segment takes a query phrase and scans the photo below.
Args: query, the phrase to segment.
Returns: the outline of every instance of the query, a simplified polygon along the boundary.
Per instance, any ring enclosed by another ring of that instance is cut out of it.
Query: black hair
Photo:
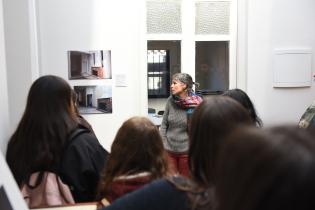
[[[71,132],[76,128],[78,124],[73,104],[71,88],[65,80],[56,76],[49,75],[47,76],[42,76],[33,83],[30,89],[27,100],[26,108],[17,128],[10,139],[8,145],[6,158],[9,166],[19,186],[33,173],[37,171],[56,171],[59,167],[65,144]]]
[[[262,120],[259,118],[257,114],[254,106],[248,95],[246,93],[240,89],[232,89],[224,92],[223,95],[226,96],[230,97],[237,101],[247,109],[249,113],[251,118],[252,118],[253,122],[255,122],[258,127],[262,127],[263,125]]]

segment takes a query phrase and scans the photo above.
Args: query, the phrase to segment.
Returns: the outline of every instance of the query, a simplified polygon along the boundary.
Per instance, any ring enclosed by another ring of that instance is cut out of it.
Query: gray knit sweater
[[[175,103],[172,97],[173,96],[170,96],[167,101],[164,114],[163,117],[162,123],[160,128],[160,132],[162,136],[165,149],[172,152],[176,152],[180,153],[189,151],[188,150],[188,144],[187,121],[187,114],[185,110],[178,107]]]

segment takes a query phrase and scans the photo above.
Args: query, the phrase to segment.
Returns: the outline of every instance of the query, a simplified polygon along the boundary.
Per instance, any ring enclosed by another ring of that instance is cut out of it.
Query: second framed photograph
[[[74,86],[74,90],[76,94],[76,104],[80,114],[95,114],[112,113],[112,87],[109,85],[101,85],[97,86]]]

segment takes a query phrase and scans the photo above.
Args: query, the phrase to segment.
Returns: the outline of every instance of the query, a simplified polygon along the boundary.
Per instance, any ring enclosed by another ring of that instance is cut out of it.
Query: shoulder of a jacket
[[[176,105],[174,100],[172,96],[170,96],[167,101],[169,105]]]
[[[173,101],[173,98],[171,94],[167,99],[167,101]]]
[[[74,146],[74,147],[78,145],[85,144],[98,144],[98,140],[95,135],[94,135],[90,132],[84,132],[80,134],[73,139],[72,140],[72,141],[69,146]]]
[[[165,187],[169,188],[173,188],[172,184],[166,179],[164,178],[156,180],[152,182],[151,181],[151,185],[155,187],[156,188],[165,188]]]

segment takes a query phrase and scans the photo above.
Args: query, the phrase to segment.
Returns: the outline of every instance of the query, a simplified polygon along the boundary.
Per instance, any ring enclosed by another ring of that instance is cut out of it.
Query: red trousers
[[[179,174],[183,176],[189,177],[189,173],[188,158],[188,154],[184,153],[182,154],[174,153],[167,151],[168,160],[170,171],[173,174]]]

